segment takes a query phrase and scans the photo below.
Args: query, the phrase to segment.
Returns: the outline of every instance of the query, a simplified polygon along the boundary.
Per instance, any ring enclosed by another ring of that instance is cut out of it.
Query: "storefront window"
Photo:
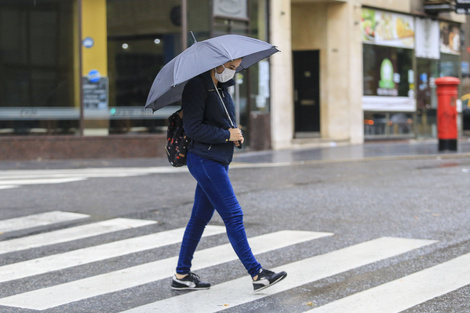
[[[408,137],[413,135],[413,128],[414,120],[412,111],[415,109],[414,94],[414,73],[412,69],[412,50],[408,49],[375,45],[363,44],[363,61],[364,71],[363,90],[364,94],[363,101],[363,105],[365,109],[364,120],[364,132],[365,138],[384,137]]]
[[[366,112],[364,116],[364,131],[365,137],[371,139],[376,138],[387,137],[394,138],[409,137],[413,136],[414,130],[414,114],[409,112],[377,113],[370,113]]]
[[[460,62],[459,59],[460,59],[459,55],[450,54],[446,54],[442,53],[441,58],[439,64],[439,69],[440,77],[446,76],[459,77]]]
[[[413,83],[412,58],[412,50],[408,49],[388,47],[373,45],[364,45],[363,53],[364,73],[364,96],[371,96],[408,97],[412,89],[409,85]]]
[[[0,135],[57,134],[74,134],[78,132],[79,124],[79,112],[74,79],[74,29],[73,25],[75,10],[74,0],[29,1],[18,0],[0,2],[0,83]]]
[[[214,9],[220,3],[230,13],[234,6],[227,6],[227,2],[214,0],[187,1],[187,16],[182,16],[182,0],[159,1],[131,0],[82,1],[80,9],[76,0],[56,0],[40,1],[18,0],[0,2],[0,114],[0,135],[21,134],[63,134],[92,135],[165,133],[166,121],[174,108],[165,108],[153,114],[151,109],[144,109],[148,93],[155,77],[163,66],[195,41],[189,32],[193,32],[198,42],[224,33],[237,33],[267,40],[267,27],[266,0],[240,2],[244,9],[244,16],[233,18],[229,16],[216,16]],[[232,91],[237,107],[239,124],[248,125],[250,111],[269,111],[269,66],[266,60],[237,75],[237,85]],[[183,20],[187,26],[187,44],[182,43]],[[82,13],[82,21],[78,19],[79,9]],[[82,30],[83,41],[77,37]],[[80,98],[84,104],[81,111]]]
[[[181,0],[158,2],[151,2],[143,0],[107,0],[108,71],[109,75],[109,134],[116,134],[127,133],[131,134],[165,132],[165,119],[169,114],[160,116],[152,114],[151,110],[144,110],[148,93],[155,77],[161,68],[181,51]]]
[[[419,58],[417,60],[417,83],[416,87],[417,93],[417,129],[416,127],[417,136],[422,137],[435,137],[437,134],[436,117],[437,101],[435,79],[439,77],[439,60]]]

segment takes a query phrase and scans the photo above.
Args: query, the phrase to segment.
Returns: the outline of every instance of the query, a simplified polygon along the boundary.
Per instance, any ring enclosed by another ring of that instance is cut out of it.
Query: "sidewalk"
[[[251,164],[272,163],[330,162],[351,161],[356,161],[370,159],[397,158],[438,157],[446,158],[459,157],[470,157],[470,138],[461,138],[458,142],[458,151],[454,152],[447,151],[439,152],[437,140],[415,140],[395,142],[386,141],[374,142],[368,142],[358,145],[339,145],[332,143],[326,147],[281,150],[277,151],[236,152],[232,164],[240,164],[247,163]],[[98,159],[64,160],[12,161],[0,161],[0,170],[19,169],[51,169],[103,167],[148,167],[169,166],[167,158],[144,158],[130,159]]]
[[[292,163],[314,161],[344,161],[359,160],[379,158],[397,158],[422,157],[426,156],[433,157],[450,157],[454,156],[465,157],[470,157],[470,139],[464,138],[458,140],[458,151],[438,151],[438,140],[413,140],[396,142],[388,141],[373,142],[373,141],[358,145],[337,145],[333,143],[328,147],[274,151],[253,152],[241,153],[236,155],[233,162],[248,163]]]

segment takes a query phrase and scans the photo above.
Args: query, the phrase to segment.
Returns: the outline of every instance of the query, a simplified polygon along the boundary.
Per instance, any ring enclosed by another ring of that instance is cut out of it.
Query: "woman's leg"
[[[193,256],[204,230],[206,226],[212,217],[214,212],[214,208],[205,194],[199,184],[198,184],[196,188],[193,207],[191,216],[186,228],[180,250],[179,258],[176,272],[179,274],[187,274],[190,272]]]
[[[197,156],[190,153],[188,155],[188,167],[191,173],[195,178],[206,196],[222,218],[225,224],[228,237],[234,250],[248,272],[252,277],[256,276],[261,268],[261,266],[255,258],[248,243],[243,222],[243,212],[234,193],[228,174],[228,167],[214,161]],[[190,158],[193,161],[189,162]]]

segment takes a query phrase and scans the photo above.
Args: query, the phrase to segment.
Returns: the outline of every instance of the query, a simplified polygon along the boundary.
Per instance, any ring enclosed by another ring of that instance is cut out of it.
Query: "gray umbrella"
[[[187,81],[196,76],[234,59],[243,58],[237,72],[245,69],[263,59],[279,51],[276,47],[264,41],[241,35],[229,34],[194,43],[194,44],[173,59],[162,68],[157,75],[153,83],[149,93],[145,108],[151,108],[155,111],[165,106],[180,100],[183,89]]]

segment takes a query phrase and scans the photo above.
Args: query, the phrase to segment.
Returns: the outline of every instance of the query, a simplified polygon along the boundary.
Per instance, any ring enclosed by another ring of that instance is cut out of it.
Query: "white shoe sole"
[[[278,279],[270,284],[262,287],[255,290],[253,291],[256,292],[257,292],[265,289],[272,286],[277,283],[284,279],[286,276],[287,278],[287,274],[283,276],[282,276]]]

